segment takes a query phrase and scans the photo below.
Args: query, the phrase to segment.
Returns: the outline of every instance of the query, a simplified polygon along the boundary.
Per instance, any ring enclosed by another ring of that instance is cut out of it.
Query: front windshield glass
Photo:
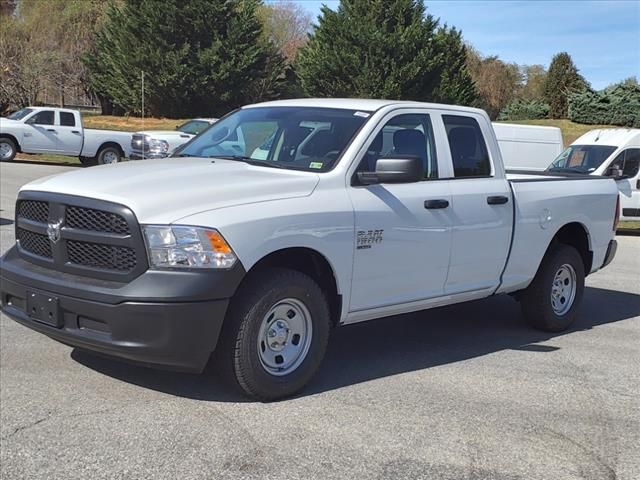
[[[563,172],[592,173],[618,148],[614,146],[596,145],[571,145],[553,161],[548,170],[552,172]]]
[[[34,111],[34,110],[29,108],[25,108],[20,110],[13,113],[6,118],[10,119],[15,120],[20,120],[22,119]]]
[[[181,125],[176,130],[192,135],[196,135],[204,130],[210,125],[209,122],[197,120],[193,120]]]
[[[176,152],[174,156],[212,157],[229,158],[268,167],[315,171],[325,171],[331,169],[352,138],[370,114],[352,110],[306,107],[255,107],[236,111],[218,122]]]

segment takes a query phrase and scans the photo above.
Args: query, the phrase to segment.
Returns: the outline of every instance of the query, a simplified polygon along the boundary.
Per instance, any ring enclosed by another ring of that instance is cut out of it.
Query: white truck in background
[[[46,107],[28,107],[0,119],[0,161],[10,161],[20,152],[30,154],[52,154],[77,157],[85,165],[118,163],[124,158],[129,156],[132,135],[128,132],[84,128],[80,111],[70,109]]]
[[[512,124],[497,122],[493,122],[493,126],[506,169],[514,171],[545,171],[552,160],[556,158],[564,149],[561,128],[546,126]]]
[[[594,129],[581,136],[556,158],[548,168],[548,171],[566,174],[576,173],[610,177],[615,180],[620,192],[621,202],[621,221],[640,221],[640,129],[622,128],[611,128],[609,129]]]
[[[16,206],[16,243],[0,260],[0,296],[3,312],[21,324],[71,346],[160,367],[201,372],[211,358],[221,375],[251,398],[271,400],[292,395],[305,386],[321,365],[333,327],[504,294],[520,301],[524,318],[535,328],[555,332],[567,329],[578,317],[586,276],[607,266],[615,256],[619,200],[616,185],[610,178],[583,175],[506,173],[493,128],[485,111],[459,106],[383,100],[343,99],[300,99],[245,106],[224,118],[175,152],[175,157],[78,170],[34,181],[20,188]],[[245,139],[242,152],[223,154],[221,146],[240,137]]]
[[[130,160],[136,160],[162,158],[167,157],[179,147],[183,145],[217,121],[217,118],[196,118],[176,126],[175,130],[147,130],[134,133],[131,140],[131,149]]]

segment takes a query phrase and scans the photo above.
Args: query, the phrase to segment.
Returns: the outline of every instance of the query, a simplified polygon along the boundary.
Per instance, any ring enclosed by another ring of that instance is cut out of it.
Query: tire
[[[549,332],[560,332],[569,328],[576,318],[584,291],[585,272],[582,257],[575,248],[567,245],[557,244],[548,251],[532,283],[521,295],[521,308],[527,322],[535,328]]]
[[[242,286],[232,300],[215,355],[215,367],[220,371],[225,379],[248,396],[256,400],[269,401],[288,397],[301,390],[318,370],[326,351],[331,325],[328,302],[319,285],[309,276],[293,270],[274,268],[257,273]],[[303,330],[302,324],[307,325]]]
[[[0,140],[0,161],[12,161],[15,157],[17,153],[17,146],[15,142],[11,139],[3,136]]]
[[[96,156],[97,164],[101,165],[119,163],[122,158],[120,151],[117,147],[108,146],[101,149]]]

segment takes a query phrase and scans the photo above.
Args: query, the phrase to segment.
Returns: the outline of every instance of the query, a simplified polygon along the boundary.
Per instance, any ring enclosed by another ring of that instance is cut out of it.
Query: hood
[[[172,223],[182,218],[209,210],[245,204],[308,196],[312,193],[319,180],[319,175],[312,173],[250,165],[240,161],[197,158],[168,158],[159,160],[138,161],[80,169],[70,172],[36,180],[24,186],[21,190],[61,193],[110,201],[125,205],[132,209],[140,223]]]
[[[0,117],[0,125],[4,125],[2,124],[8,125],[12,125],[22,123],[22,122],[11,119],[6,118],[4,117]]]

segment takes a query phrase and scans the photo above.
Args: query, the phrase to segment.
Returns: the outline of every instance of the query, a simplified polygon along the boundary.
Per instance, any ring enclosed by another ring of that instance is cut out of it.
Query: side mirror
[[[621,169],[617,166],[612,166],[607,169],[605,173],[605,177],[610,177],[616,180],[620,180],[626,178],[624,174],[622,169]]]
[[[423,163],[418,156],[408,155],[397,155],[392,158],[381,158],[377,160],[375,172],[358,172],[358,178],[361,184],[368,185],[386,183],[413,183],[421,181],[424,177],[424,170]]]
[[[181,125],[176,125],[175,128],[175,130],[179,130],[179,129]]]

